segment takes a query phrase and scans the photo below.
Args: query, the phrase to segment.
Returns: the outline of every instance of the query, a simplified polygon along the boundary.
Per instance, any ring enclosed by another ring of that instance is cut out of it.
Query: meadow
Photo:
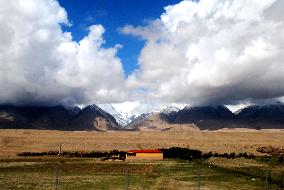
[[[127,162],[103,162],[95,159],[46,157],[44,158],[13,158],[0,160],[0,185],[2,190],[15,189],[19,189],[23,190],[28,189],[91,189],[131,189],[135,190],[142,189],[218,189],[264,189],[268,188],[275,189],[280,187],[274,184],[268,183],[262,179],[227,171],[212,167],[207,166],[193,162],[174,160],[169,160],[149,162],[143,161]]]
[[[125,151],[131,149],[155,149],[175,147],[182,147],[196,149],[206,152],[229,153],[234,152],[238,153],[243,152],[251,153],[257,155],[263,155],[255,150],[262,146],[267,146],[284,147],[284,130],[231,130],[209,131],[164,131],[166,132],[150,131],[122,132],[74,132],[56,131],[34,130],[17,130],[13,129],[3,130],[0,131],[0,156],[12,156],[22,152],[34,152],[57,151],[60,143],[63,151],[109,151],[115,149]]]

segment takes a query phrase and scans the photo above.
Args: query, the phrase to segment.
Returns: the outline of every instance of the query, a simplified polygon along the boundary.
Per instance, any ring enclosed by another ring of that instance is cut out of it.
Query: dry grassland
[[[253,130],[230,130],[208,131],[167,131],[163,132],[155,131],[125,132],[71,132],[55,131],[33,130],[0,130],[0,156],[10,156],[15,155],[20,152],[28,151],[39,152],[44,151],[57,150],[59,144],[62,144],[63,151],[106,151],[116,149],[120,150],[137,149],[147,149],[168,148],[176,146],[183,147],[194,148],[206,152],[211,151],[220,153],[241,152],[245,152],[252,153],[257,155],[256,148],[260,146],[266,146],[271,145],[277,147],[284,147],[284,130],[263,130],[259,131]]]

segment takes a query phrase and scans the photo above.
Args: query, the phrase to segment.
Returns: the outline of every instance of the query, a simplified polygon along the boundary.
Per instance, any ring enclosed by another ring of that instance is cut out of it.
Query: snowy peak
[[[132,124],[140,122],[146,119],[152,115],[156,113],[154,112],[150,112],[152,113],[143,113],[138,116],[134,118],[133,119],[129,124]]]
[[[159,112],[165,114],[169,114],[173,112],[178,112],[180,109],[178,107],[170,105],[171,106],[168,106]]]
[[[125,113],[118,111],[110,104],[99,104],[98,106],[103,110],[108,113],[112,115],[120,125],[124,127],[125,126],[130,123],[137,117],[137,115],[129,113]]]
[[[174,104],[171,104],[166,107],[159,112],[161,114],[163,114],[168,115],[179,111],[183,109],[188,105],[184,104],[178,104],[172,103]]]
[[[101,109],[108,113],[112,115],[121,126],[125,126],[127,123],[126,119],[123,117],[122,113],[118,112],[111,104],[101,104],[99,105],[98,105]]]
[[[103,110],[108,113],[112,115],[119,114],[117,110],[110,104],[99,104],[98,106]]]

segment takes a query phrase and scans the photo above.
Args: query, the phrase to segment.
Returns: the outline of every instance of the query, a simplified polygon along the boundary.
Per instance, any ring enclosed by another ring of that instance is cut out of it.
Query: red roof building
[[[133,159],[140,160],[163,160],[163,153],[159,150],[155,149],[153,150],[148,149],[144,150],[131,150],[127,151],[127,155],[126,159],[131,160],[135,160]]]

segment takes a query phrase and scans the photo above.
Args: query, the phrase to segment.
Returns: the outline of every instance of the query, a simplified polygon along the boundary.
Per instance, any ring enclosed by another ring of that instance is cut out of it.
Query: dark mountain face
[[[251,128],[259,129],[268,128],[279,128],[283,129],[284,127],[284,105],[280,103],[276,103],[278,104],[272,104],[268,105],[260,106],[255,105],[246,107],[237,112],[236,117],[239,124],[240,125]]]
[[[229,120],[234,118],[234,115],[227,107],[223,106],[204,106],[200,107],[187,107],[182,110],[178,111],[174,120],[174,122],[179,123],[197,122],[203,120]]]
[[[272,105],[259,106],[255,105],[246,107],[234,114],[230,110],[224,106],[213,106],[191,107],[187,107],[177,112],[173,112],[165,114],[161,112],[160,117],[164,120],[173,124],[195,124],[198,128],[202,129],[206,129],[210,130],[224,128],[252,128],[256,129],[271,128],[284,128],[284,104],[270,104]]]
[[[30,128],[29,121],[29,119],[19,113],[18,112],[13,106],[0,106],[0,128]]]
[[[63,130],[68,128],[71,118],[75,111],[81,108],[75,107],[71,108],[67,108],[63,106],[48,107],[38,106],[0,106],[0,128],[19,128],[40,129]]]
[[[252,119],[271,120],[277,120],[284,121],[284,105],[280,103],[279,104],[275,104],[260,106],[255,105],[244,108],[238,112],[237,117],[241,119]]]
[[[71,109],[69,109],[63,106],[56,106],[48,109],[48,111],[47,111],[42,114],[32,123],[32,127],[35,128],[42,129],[46,129],[65,130],[69,130],[69,126],[72,118],[73,112],[69,110],[73,110]]]
[[[215,106],[210,106],[190,107],[186,107],[182,110],[165,115],[166,114],[161,114],[161,118],[165,119],[169,122],[175,124],[195,124],[198,128],[203,129],[207,129],[211,130],[215,129],[224,128],[227,124],[227,123],[235,118],[235,116],[227,107],[219,105]]]
[[[82,110],[77,107],[66,107],[62,106],[48,107],[26,106],[16,107],[18,106],[0,106],[0,128],[33,129],[63,130],[98,130],[96,127],[104,128],[104,124],[107,131],[108,130],[113,130],[118,128],[118,125],[113,117],[96,106],[94,105],[92,106],[88,106]]]

